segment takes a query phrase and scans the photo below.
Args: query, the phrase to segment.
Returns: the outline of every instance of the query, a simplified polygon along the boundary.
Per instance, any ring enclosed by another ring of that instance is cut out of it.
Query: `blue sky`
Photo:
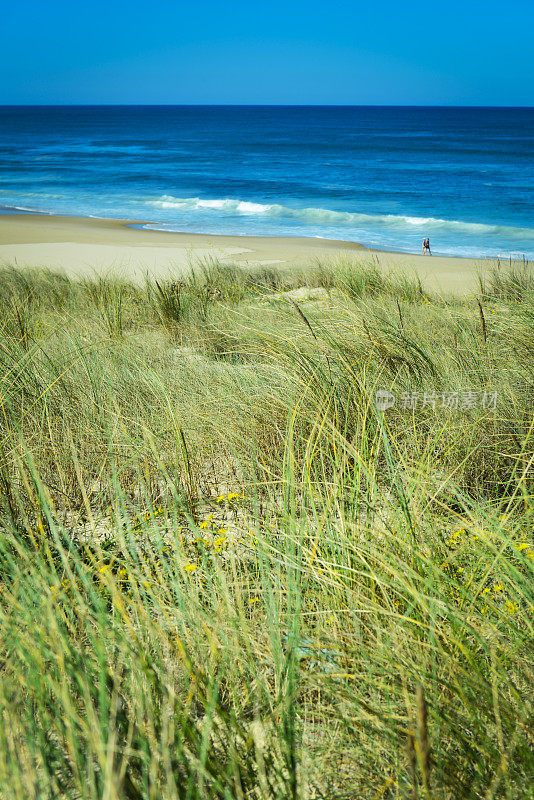
[[[445,2],[388,0],[347,1],[249,0],[200,0],[146,3],[94,0],[83,5],[72,0],[18,1],[3,5],[0,38],[0,103],[229,103],[534,105],[534,61],[532,50],[534,3],[530,0],[449,0]]]

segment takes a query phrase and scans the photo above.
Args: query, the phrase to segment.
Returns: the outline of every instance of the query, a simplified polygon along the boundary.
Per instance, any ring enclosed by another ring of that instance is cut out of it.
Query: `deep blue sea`
[[[420,252],[422,238],[429,235],[433,252],[458,255],[489,256],[523,255],[534,259],[534,108],[317,107],[199,107],[40,107],[0,107],[0,207],[56,214],[129,218],[146,221],[147,227],[166,230],[251,235],[288,235],[346,239],[381,248]]]

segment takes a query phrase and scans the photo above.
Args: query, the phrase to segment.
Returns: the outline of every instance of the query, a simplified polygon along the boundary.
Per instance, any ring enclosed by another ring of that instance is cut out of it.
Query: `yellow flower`
[[[519,605],[508,600],[507,599],[506,604],[506,605],[508,613],[512,615],[516,613],[519,609]]]
[[[217,547],[219,547],[227,541],[226,537],[222,536],[218,536],[214,541],[214,545]]]
[[[205,529],[209,526],[209,522],[206,520],[202,522],[201,522],[199,526],[201,529]]]
[[[524,542],[515,547],[518,552],[521,552],[526,549],[528,550],[530,546],[529,545],[528,543]]]
[[[228,495],[227,497],[229,501],[239,498],[243,498],[243,495],[241,495],[238,493],[233,492],[229,494]]]
[[[195,564],[189,563],[183,568],[188,572],[192,572],[196,570],[197,569],[197,565]]]
[[[254,597],[249,599],[249,604],[253,604],[259,602],[259,598],[258,597]]]
[[[217,503],[219,503],[223,502],[226,498],[226,496],[224,495],[220,495],[216,500]]]

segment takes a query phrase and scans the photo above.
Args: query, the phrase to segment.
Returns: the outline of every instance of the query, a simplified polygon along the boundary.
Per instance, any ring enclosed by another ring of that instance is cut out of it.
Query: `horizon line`
[[[94,108],[98,107],[125,108],[204,108],[208,107],[223,108],[356,108],[445,108],[458,109],[462,108],[469,109],[479,108],[484,109],[517,109],[534,110],[534,105],[512,105],[460,104],[448,103],[444,104],[402,103],[375,104],[371,103],[118,103],[104,102],[106,103],[0,103],[0,108]]]

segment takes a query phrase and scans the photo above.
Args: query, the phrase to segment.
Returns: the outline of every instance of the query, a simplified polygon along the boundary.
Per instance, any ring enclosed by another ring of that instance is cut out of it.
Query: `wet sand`
[[[418,274],[427,290],[438,293],[475,294],[478,287],[478,274],[492,267],[489,261],[441,256],[426,256],[371,250],[351,242],[299,237],[254,237],[163,232],[140,229],[130,226],[145,224],[141,221],[78,218],[28,214],[0,215],[0,264],[22,267],[43,267],[64,271],[73,276],[85,276],[114,273],[141,282],[147,274],[153,277],[164,277],[182,274],[200,259],[211,257],[230,262],[271,265],[286,269],[307,265],[318,259],[331,261],[341,257],[367,263],[374,261],[383,269]]]

